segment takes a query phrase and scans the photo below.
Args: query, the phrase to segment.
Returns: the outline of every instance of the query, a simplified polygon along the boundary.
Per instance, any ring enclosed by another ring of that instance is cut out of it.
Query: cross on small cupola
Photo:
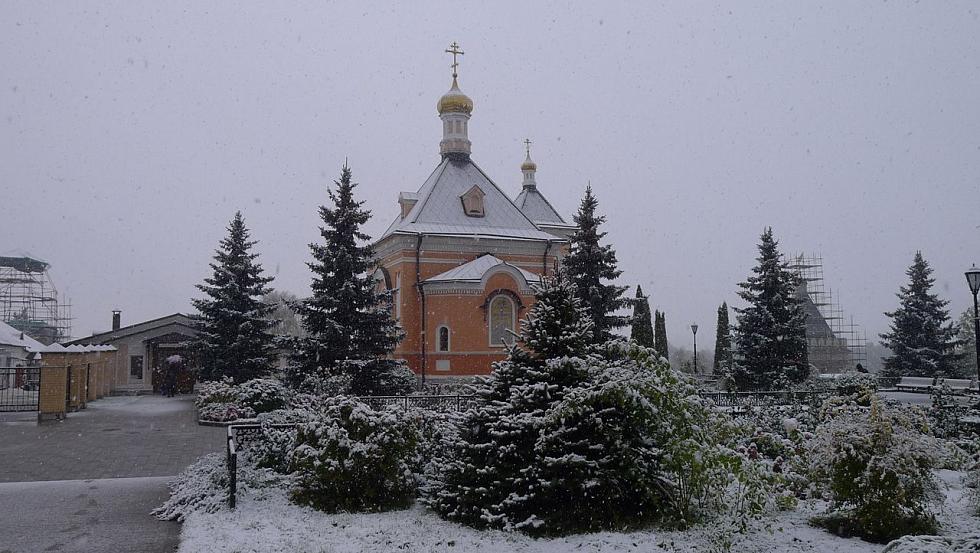
[[[536,171],[536,164],[530,159],[530,147],[532,143],[528,138],[523,141],[526,149],[526,160],[522,163],[521,168],[524,177],[523,186],[526,189],[532,189],[536,187],[535,175]]]

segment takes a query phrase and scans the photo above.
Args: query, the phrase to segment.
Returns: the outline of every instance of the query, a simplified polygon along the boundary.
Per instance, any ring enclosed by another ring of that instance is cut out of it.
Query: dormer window
[[[483,201],[485,194],[478,186],[474,185],[467,192],[460,196],[462,203],[465,215],[471,217],[485,217],[484,205]]]

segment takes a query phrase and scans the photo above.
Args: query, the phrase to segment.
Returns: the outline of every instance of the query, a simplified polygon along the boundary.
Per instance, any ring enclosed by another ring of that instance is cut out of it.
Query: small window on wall
[[[513,333],[515,326],[515,306],[512,299],[503,295],[499,295],[491,301],[489,308],[490,313],[489,320],[490,346],[499,346],[503,343],[510,345],[514,343],[515,338]]]
[[[446,352],[450,351],[450,331],[448,327],[444,326],[440,326],[437,331],[437,351],[442,352]]]
[[[143,361],[144,359],[142,355],[135,355],[130,357],[130,376],[134,378],[143,379]]]

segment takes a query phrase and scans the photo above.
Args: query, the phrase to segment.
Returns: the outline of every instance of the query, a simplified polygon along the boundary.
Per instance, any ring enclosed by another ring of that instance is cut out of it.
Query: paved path
[[[0,553],[69,552],[173,552],[179,540],[179,523],[157,521],[148,512],[167,498],[167,481],[202,454],[224,450],[224,429],[198,426],[191,396],[168,398],[154,396],[106,398],[90,403],[87,410],[69,414],[65,421],[37,424],[6,416],[0,422]]]

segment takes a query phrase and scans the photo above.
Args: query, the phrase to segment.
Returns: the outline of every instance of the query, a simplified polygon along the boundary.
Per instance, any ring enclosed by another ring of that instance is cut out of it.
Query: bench
[[[935,380],[933,377],[904,377],[904,375],[896,386],[897,389],[901,391],[918,392],[929,392],[933,387]]]
[[[977,385],[972,381],[968,379],[945,379],[944,382],[954,391],[960,392],[977,391]]]

